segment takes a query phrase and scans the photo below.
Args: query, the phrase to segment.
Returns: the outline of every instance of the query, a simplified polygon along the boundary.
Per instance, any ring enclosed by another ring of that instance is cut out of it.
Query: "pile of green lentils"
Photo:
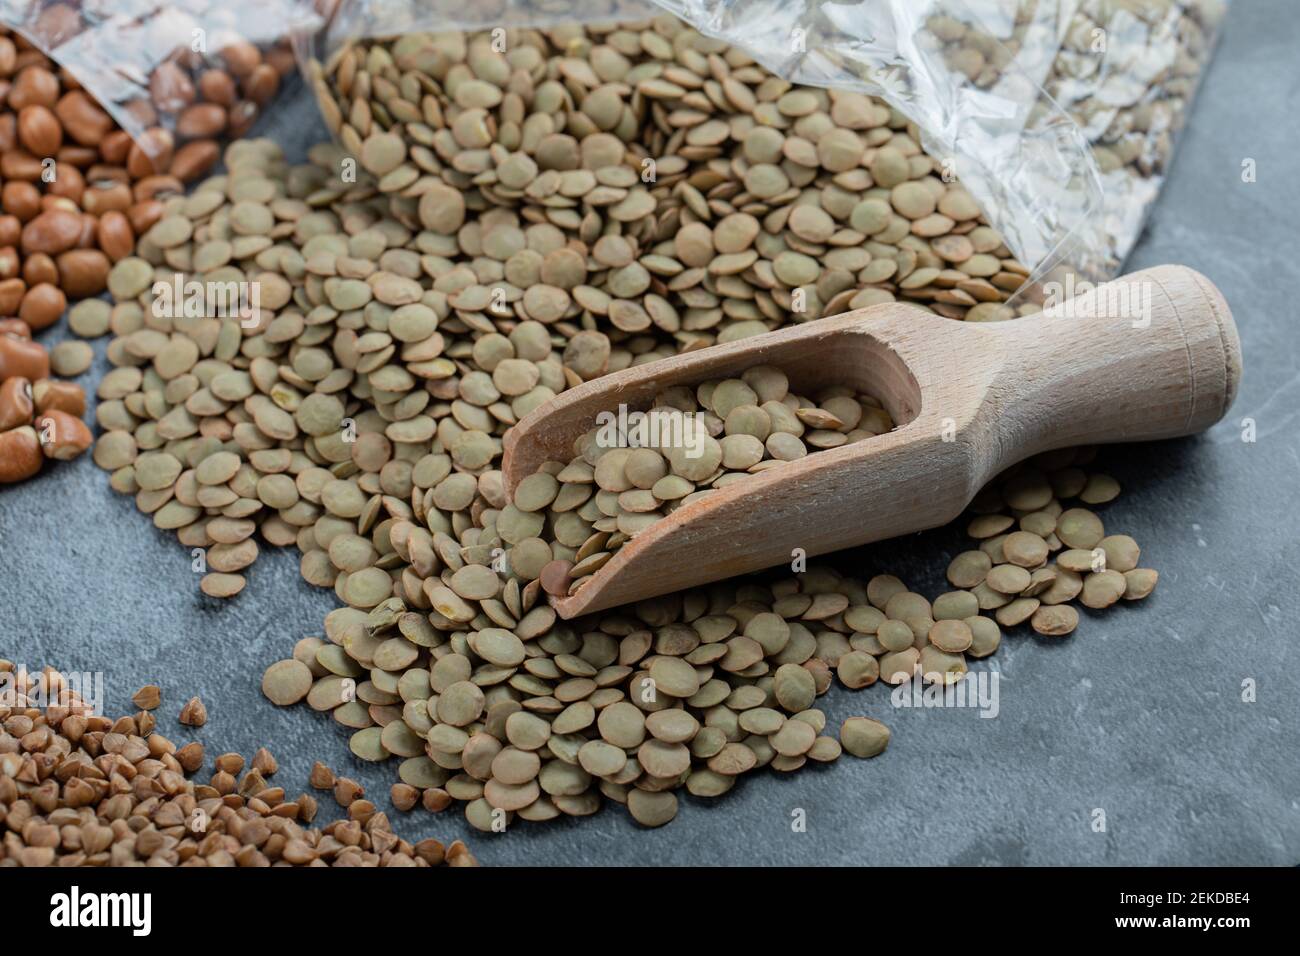
[[[511,32],[503,51],[487,36],[419,34],[353,44],[312,78],[337,143],[315,146],[306,165],[289,165],[271,141],[243,140],[226,149],[226,172],[167,202],[164,215],[108,277],[114,303],[93,300],[74,307],[71,328],[87,337],[109,333],[112,369],[99,384],[97,462],[155,523],[204,555],[206,595],[235,596],[263,545],[298,546],[305,580],[334,590],[344,605],[263,675],[263,691],[278,705],[306,702],[348,728],[357,757],[399,761],[394,805],[439,810],[459,801],[476,828],[594,813],[607,797],[648,827],[673,819],[679,790],[718,797],[749,771],[882,753],[890,733],[877,719],[851,717],[835,732],[815,703],[836,678],[851,688],[912,678],[953,682],[1022,621],[1049,636],[1074,630],[1074,598],[1094,608],[1147,595],[1155,583],[1131,538],[1107,533],[1092,510],[1118,493],[1113,479],[1087,472],[1091,451],[1057,452],[1019,466],[977,500],[969,532],[979,543],[948,568],[953,590],[932,602],[889,574],[862,581],[818,565],[780,578],[739,579],[568,622],[556,618],[539,581],[544,566],[577,558],[579,526],[558,537],[548,501],[510,502],[499,471],[505,430],[564,389],[627,366],[880,302],[904,300],[959,321],[995,321],[1033,310],[1005,304],[1026,275],[958,183],[945,182],[902,117],[870,97],[794,87],[671,19],[630,26]],[[156,310],[151,287],[178,274],[204,283],[257,282],[260,315]]]

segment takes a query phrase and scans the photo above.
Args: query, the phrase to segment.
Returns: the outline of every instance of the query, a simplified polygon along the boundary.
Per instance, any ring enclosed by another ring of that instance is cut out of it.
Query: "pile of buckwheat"
[[[156,721],[149,709],[113,720],[96,714],[56,671],[16,672],[11,662],[0,660],[7,690],[0,705],[0,866],[381,866],[478,865],[460,840],[447,847],[431,838],[412,845],[392,833],[388,821],[351,781],[339,782],[333,791],[349,817],[316,830],[308,826],[317,813],[317,801],[306,793],[293,800],[266,779],[277,771],[276,761],[264,747],[245,770],[244,757],[231,753],[218,756],[209,784],[188,779],[204,762],[204,746],[196,741],[179,747],[156,730]],[[158,706],[158,688],[142,688],[137,703]]]

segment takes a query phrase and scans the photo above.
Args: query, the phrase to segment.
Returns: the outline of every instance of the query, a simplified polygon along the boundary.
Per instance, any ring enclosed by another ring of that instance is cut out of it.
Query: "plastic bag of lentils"
[[[1074,9],[1049,73],[1042,82],[1048,96],[1078,124],[1090,148],[1102,182],[1101,275],[1116,275],[1136,241],[1164,181],[1178,135],[1186,122],[1200,78],[1212,55],[1227,8],[1227,0],[1081,0]]]
[[[944,11],[926,15],[928,32],[941,43],[943,61],[956,76],[955,83],[968,82],[1007,103],[1033,103],[1023,121],[1031,144],[1040,128],[1054,128],[1064,113],[1079,129],[1091,160],[1088,174],[1100,182],[1100,197],[1085,196],[1074,181],[1043,182],[1037,192],[1049,217],[1087,210],[1074,236],[1068,238],[1056,261],[1098,281],[1116,276],[1137,240],[1160,189],[1201,76],[1211,57],[1229,0],[1063,0],[1056,2],[990,0],[986,2],[943,3]],[[1028,82],[1037,87],[1037,95],[1027,95]],[[1047,267],[1036,276],[1047,278]]]
[[[219,156],[219,140],[243,136],[296,71],[289,33],[318,28],[322,22],[310,0],[0,0],[0,23],[19,33],[69,73],[152,160],[153,168],[190,180],[212,168]]]
[[[495,31],[506,46],[510,29],[647,20],[668,10],[705,35],[739,49],[766,70],[788,83],[872,94],[907,119],[945,180],[959,180],[1029,273],[1026,291],[1070,271],[1093,282],[1117,276],[1156,196],[1201,73],[1208,60],[1228,0],[875,0],[796,4],[773,0],[510,0],[468,4],[457,0],[340,0],[328,13],[327,27],[297,49],[329,117],[325,79],[350,47],[366,38],[395,37],[416,32]]]

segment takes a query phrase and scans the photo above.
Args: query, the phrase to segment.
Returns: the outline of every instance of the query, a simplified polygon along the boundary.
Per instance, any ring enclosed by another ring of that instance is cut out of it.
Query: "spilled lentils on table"
[[[971,529],[980,546],[955,560],[954,592],[932,602],[887,574],[864,581],[819,565],[787,578],[737,580],[566,623],[546,604],[545,569],[578,557],[598,529],[576,510],[555,513],[544,479],[508,501],[499,468],[505,430],[561,391],[614,370],[881,301],[908,301],[954,319],[993,321],[1033,310],[1005,304],[1026,275],[958,183],[945,183],[904,120],[872,97],[791,87],[734,51],[666,19],[642,26],[516,32],[500,54],[487,36],[419,35],[353,45],[314,78],[340,145],[322,144],[292,167],[269,141],[242,141],[226,149],[226,172],[165,203],[161,218],[108,276],[111,371],[100,381],[95,460],[156,524],[206,556],[205,594],[235,596],[263,546],[298,546],[305,580],[334,590],[343,605],[262,678],[270,700],[327,711],[352,733],[351,750],[364,760],[398,759],[399,784],[431,811],[461,803],[472,825],[592,814],[607,797],[648,827],[673,819],[679,790],[718,797],[748,771],[881,753],[889,734],[878,722],[852,717],[836,736],[816,702],[837,676],[849,688],[900,680],[918,671],[946,682],[997,648],[1004,627],[990,615],[1012,604],[1045,633],[1064,633],[1059,608],[1080,595],[1098,605],[1115,595],[1110,570],[1125,578],[1124,599],[1149,594],[1155,574],[1136,568],[1136,546],[1091,534],[1111,484],[1083,473],[1090,452],[1063,453],[1020,467],[977,501]],[[691,398],[723,425],[745,404],[803,429],[769,432],[755,466],[890,428],[871,397],[831,393],[736,404],[776,381],[762,369]],[[180,274],[207,284],[257,282],[261,312],[157,311],[151,288]],[[744,408],[735,435],[757,439],[762,419]],[[1089,550],[1093,564],[1068,571],[1062,550]],[[755,453],[744,440],[727,443],[736,470]]]

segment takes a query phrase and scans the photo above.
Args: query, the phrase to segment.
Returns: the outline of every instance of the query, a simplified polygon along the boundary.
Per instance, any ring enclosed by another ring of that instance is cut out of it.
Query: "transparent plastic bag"
[[[1016,258],[1032,270],[1025,290],[1068,272],[1095,283],[1115,276],[1139,234],[1160,185],[1198,76],[1207,61],[1227,0],[862,0],[851,2],[764,0],[523,0],[465,3],[460,0],[340,0],[325,30],[298,50],[301,59],[325,64],[352,40],[423,31],[477,30],[645,19],[669,10],[704,34],[736,46],[773,73],[794,83],[867,93],[880,97],[917,126],[924,149],[971,193]]]
[[[927,25],[944,41],[948,66],[1006,100],[1020,100],[1022,92],[1002,78],[1031,81],[1038,90],[1026,122],[1028,142],[1044,127],[1056,127],[1063,111],[1079,128],[1101,186],[1100,204],[1085,203],[1073,184],[1041,183],[1045,211],[1060,218],[1088,209],[1055,264],[1038,262],[1035,279],[1061,281],[1070,270],[1086,280],[1101,281],[1116,276],[1137,241],[1157,197],[1201,75],[1212,54],[1229,0],[1062,0],[1058,3],[991,1],[966,3],[968,17],[958,18],[960,4],[948,2],[948,15],[930,18]],[[997,209],[990,209],[991,218],[1001,225]]]
[[[290,33],[319,28],[322,22],[309,0],[39,0],[0,0],[0,22],[26,36],[38,49],[68,71],[159,166],[170,166],[173,155],[190,143],[184,170],[216,161],[218,138],[242,136],[295,72]]]
[[[1103,194],[1102,274],[1116,274],[1140,235],[1150,209],[1158,195],[1201,76],[1212,55],[1227,8],[1227,0],[1166,0],[1159,2],[1124,3],[1113,0],[1082,0],[1077,6],[1049,75],[1042,82],[1047,95],[1077,123],[1090,146],[1101,178]]]

